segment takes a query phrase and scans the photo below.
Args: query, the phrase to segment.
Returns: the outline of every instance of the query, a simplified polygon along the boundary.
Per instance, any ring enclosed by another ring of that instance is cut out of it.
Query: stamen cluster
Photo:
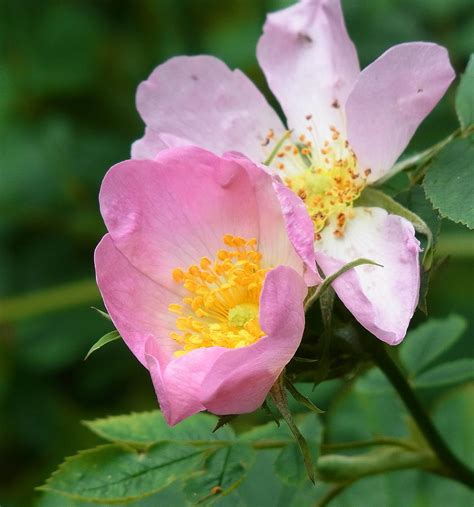
[[[265,276],[268,270],[261,267],[262,254],[257,250],[257,240],[253,238],[248,240],[227,233],[222,239],[227,248],[217,251],[214,261],[204,256],[198,265],[192,265],[186,271],[178,267],[172,271],[173,280],[184,287],[188,294],[183,300],[183,304],[169,304],[169,311],[177,314],[176,327],[180,332],[173,332],[169,335],[183,348],[174,354],[179,356],[197,348],[217,346],[232,348],[239,348],[253,344],[265,334],[260,327],[258,318],[259,300]]]
[[[370,173],[370,169],[365,170],[362,175],[358,169],[357,158],[349,144],[335,127],[330,127],[331,139],[319,142],[315,133],[316,127],[311,121],[312,117],[309,114],[306,118],[310,123],[307,127],[309,135],[301,134],[296,141],[286,134],[282,140],[276,142],[275,146],[279,147],[275,154],[274,166],[282,172],[282,178],[285,184],[297,194],[304,202],[314,224],[315,240],[320,239],[320,232],[326,225],[330,217],[336,216],[334,233],[338,238],[343,236],[347,219],[353,216],[352,205],[366,185],[366,179]],[[271,131],[267,135],[264,145],[271,146],[275,134]]]

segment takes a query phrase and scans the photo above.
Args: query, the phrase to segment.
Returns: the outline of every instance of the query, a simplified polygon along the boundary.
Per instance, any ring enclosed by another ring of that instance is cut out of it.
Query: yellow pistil
[[[343,236],[347,220],[353,217],[353,203],[360,195],[366,184],[370,169],[360,170],[356,156],[350,147],[348,141],[344,139],[335,127],[330,127],[330,139],[322,142],[315,136],[316,125],[312,123],[307,127],[309,135],[301,134],[297,137],[297,141],[287,139],[276,154],[274,165],[279,169],[279,173],[285,184],[297,194],[304,202],[314,224],[315,240],[320,240],[320,232],[326,225],[330,217],[336,216],[334,234],[337,238]],[[271,149],[271,138],[266,145]],[[306,119],[311,122],[312,116],[308,115]]]
[[[248,240],[227,233],[222,240],[227,247],[217,251],[213,261],[206,257],[201,258],[198,264],[190,266],[185,270],[176,267],[171,274],[173,280],[184,287],[187,293],[180,304],[169,304],[169,311],[178,315],[176,322],[177,332],[173,332],[169,335],[183,348],[174,354],[179,356],[197,348],[217,346],[232,348],[238,348],[250,345],[259,340],[264,334],[260,327],[258,318],[259,310],[259,299],[265,276],[268,270],[261,267],[262,254],[257,250],[257,240],[253,238]]]

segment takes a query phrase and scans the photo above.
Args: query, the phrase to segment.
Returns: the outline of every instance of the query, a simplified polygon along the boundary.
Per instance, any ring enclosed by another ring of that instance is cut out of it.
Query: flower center
[[[321,238],[319,233],[326,225],[331,216],[336,215],[335,237],[343,237],[347,219],[353,216],[352,208],[354,200],[358,198],[366,185],[366,180],[370,172],[370,168],[360,174],[356,156],[350,147],[348,141],[344,139],[336,128],[331,127],[331,139],[320,143],[314,133],[314,125],[310,124],[307,128],[310,135],[301,134],[295,142],[287,134],[275,144],[277,148],[272,165],[281,171],[282,181],[303,200],[313,221],[316,241]],[[273,136],[271,130],[266,139],[265,145],[271,147]],[[307,115],[307,120],[311,121],[311,116]]]
[[[187,293],[180,304],[169,304],[169,311],[178,315],[176,322],[177,332],[173,332],[169,335],[183,347],[174,354],[180,356],[197,348],[217,346],[232,348],[238,348],[250,345],[259,340],[264,334],[260,327],[258,318],[259,308],[259,300],[265,276],[268,270],[261,267],[262,254],[257,250],[257,240],[254,238],[247,240],[243,238],[226,234],[222,240],[227,247],[219,250],[212,261],[207,256],[200,259],[199,265],[193,265],[184,270],[178,267],[172,271],[173,280],[184,287]]]

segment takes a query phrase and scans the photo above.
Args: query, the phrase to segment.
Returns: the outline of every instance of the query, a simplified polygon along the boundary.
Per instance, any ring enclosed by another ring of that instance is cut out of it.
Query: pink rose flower
[[[192,144],[207,148],[219,154],[228,150],[238,150],[256,162],[264,162],[275,149],[270,171],[276,173],[303,200],[313,220],[317,263],[327,276],[345,264],[360,257],[369,258],[384,266],[360,266],[339,277],[333,285],[339,297],[359,322],[380,339],[390,344],[397,344],[402,340],[417,304],[419,289],[419,244],[409,221],[378,208],[363,208],[352,205],[365,186],[374,183],[387,173],[407,145],[419,125],[442,97],[454,77],[446,49],[435,44],[422,42],[406,43],[392,47],[361,72],[356,51],[347,33],[339,0],[304,0],[291,7],[269,15],[257,48],[257,56],[271,89],[278,99],[286,116],[291,135],[285,137],[285,126],[254,85],[238,70],[232,71],[217,59],[207,56],[173,58],[157,68],[138,88],[137,107],[146,125],[145,136],[132,146],[132,158],[153,158],[165,147]]]
[[[195,146],[161,151],[155,160],[129,160],[113,166],[105,176],[100,193],[100,207],[108,231],[96,249],[95,258],[97,281],[108,312],[125,342],[141,363],[149,370],[165,419],[172,425],[199,411],[208,410],[216,414],[233,414],[251,412],[261,405],[271,387],[300,344],[304,328],[303,302],[308,290],[303,277],[314,278],[289,239],[280,203],[273,189],[272,177],[244,158],[230,154],[220,157]],[[287,209],[303,227],[312,228],[310,217],[299,204],[293,210]],[[311,240],[304,245],[304,238],[297,248],[308,253],[308,266],[315,266]]]

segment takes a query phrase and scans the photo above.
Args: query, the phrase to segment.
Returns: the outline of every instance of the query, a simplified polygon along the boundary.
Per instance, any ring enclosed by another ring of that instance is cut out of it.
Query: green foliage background
[[[270,97],[255,58],[255,47],[266,12],[291,4],[288,0],[129,0],[62,0],[0,0],[0,312],[3,298],[18,296],[37,290],[93,277],[92,251],[105,230],[98,211],[97,196],[101,178],[112,164],[128,157],[131,142],[142,135],[143,127],[134,106],[135,87],[160,63],[173,55],[209,53],[224,59],[229,66],[242,68]],[[98,440],[79,424],[78,420],[155,408],[155,396],[146,372],[119,341],[82,362],[84,355],[97,338],[112,328],[88,306],[101,303],[91,287],[86,285],[84,302],[66,310],[27,317],[42,302],[24,300],[25,318],[0,313],[0,503],[4,507],[23,507],[34,502],[33,488],[41,483],[65,456],[95,444]],[[463,70],[474,47],[474,7],[471,0],[343,0],[348,29],[358,48],[363,67],[393,44],[414,40],[435,41],[447,47],[457,73]],[[450,353],[454,358],[471,354],[474,335],[472,308],[474,276],[474,246],[466,228],[444,221],[436,256],[450,255],[449,261],[436,273],[428,300],[429,314],[440,317],[456,311],[470,320],[466,334]],[[408,151],[424,149],[455,130],[454,86],[418,132]],[[414,322],[423,321],[423,315],[417,314]]]

